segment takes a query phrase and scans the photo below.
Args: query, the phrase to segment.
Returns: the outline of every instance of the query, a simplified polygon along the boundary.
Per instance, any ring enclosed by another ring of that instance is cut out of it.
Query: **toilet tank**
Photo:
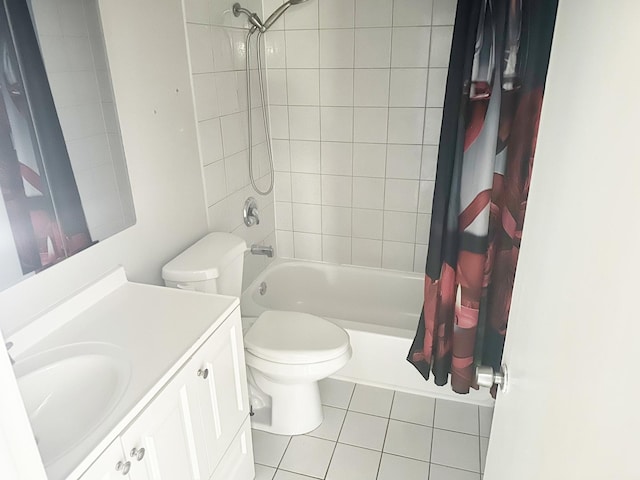
[[[162,270],[162,276],[166,286],[209,293],[214,293],[239,297],[241,295],[244,254],[247,248],[244,240],[230,233],[214,232],[208,234],[165,265]]]

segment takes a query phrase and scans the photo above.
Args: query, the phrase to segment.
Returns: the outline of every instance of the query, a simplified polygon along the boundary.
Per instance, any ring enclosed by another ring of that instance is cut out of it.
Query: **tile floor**
[[[429,398],[330,379],[320,383],[325,418],[321,426],[309,434],[289,437],[253,430],[254,453],[256,466],[256,480],[304,480],[315,479],[340,480],[480,480],[483,472],[493,409]]]

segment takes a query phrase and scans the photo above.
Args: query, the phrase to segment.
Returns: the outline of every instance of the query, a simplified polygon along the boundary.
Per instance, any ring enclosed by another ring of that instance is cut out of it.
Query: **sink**
[[[121,349],[112,345],[97,343],[85,343],[66,346],[50,350],[27,358],[18,362],[14,367],[20,389],[42,459],[46,467],[69,452],[101,424],[122,398],[129,382],[131,369],[125,354]]]

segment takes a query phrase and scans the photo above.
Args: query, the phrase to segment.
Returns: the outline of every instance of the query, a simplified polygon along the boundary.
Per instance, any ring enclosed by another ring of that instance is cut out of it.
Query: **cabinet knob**
[[[130,458],[134,458],[138,461],[144,460],[143,459],[145,454],[145,449],[143,448],[137,449],[134,447],[130,452]]]
[[[119,461],[116,465],[115,467],[116,471],[120,471],[124,477],[125,476],[129,473],[131,466],[131,462],[129,461],[125,462]]]
[[[203,369],[199,369],[196,374],[204,379],[208,379],[207,378],[209,374],[208,368]]]

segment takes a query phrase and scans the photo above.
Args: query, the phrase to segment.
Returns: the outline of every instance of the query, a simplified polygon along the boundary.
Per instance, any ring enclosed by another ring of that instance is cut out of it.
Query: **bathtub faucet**
[[[274,256],[274,251],[272,246],[264,246],[255,244],[251,246],[251,254],[256,255],[265,255],[270,258]]]

